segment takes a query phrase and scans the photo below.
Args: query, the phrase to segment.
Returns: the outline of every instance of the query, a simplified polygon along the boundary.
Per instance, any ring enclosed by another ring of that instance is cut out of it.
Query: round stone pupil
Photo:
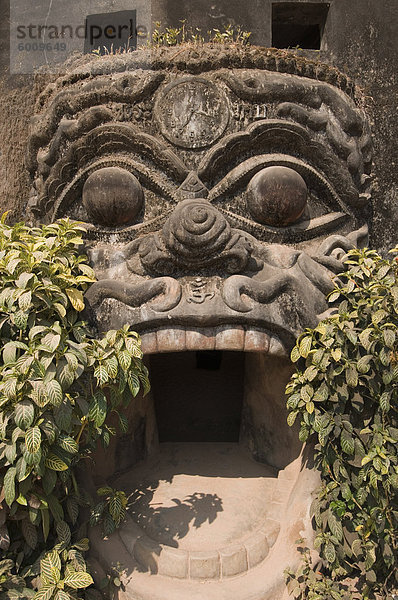
[[[249,182],[247,202],[250,213],[255,220],[262,224],[280,227],[287,226],[297,221],[303,213],[307,202],[308,190],[303,177],[292,168],[281,166],[271,166],[260,170]]]
[[[112,227],[124,225],[134,222],[142,207],[143,201],[143,190],[137,178],[131,172],[119,167],[107,167],[98,170],[88,176],[83,188],[82,201],[90,217],[94,222],[104,226]]]

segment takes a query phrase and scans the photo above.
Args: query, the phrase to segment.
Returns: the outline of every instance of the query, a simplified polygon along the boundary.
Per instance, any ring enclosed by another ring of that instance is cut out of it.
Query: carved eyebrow
[[[140,161],[144,156],[160,172],[170,176],[172,180],[181,183],[185,180],[189,172],[183,163],[165,143],[150,135],[143,132],[129,124],[121,123],[110,123],[97,127],[71,144],[64,158],[56,163],[47,179],[45,192],[39,200],[36,212],[46,212],[55,204],[59,205],[64,198],[66,193],[70,191],[80,178],[78,173],[90,165],[94,157],[100,160],[112,147],[118,151],[114,158],[108,156],[109,165],[113,164],[117,166],[118,160],[125,164],[131,157],[131,165],[138,173],[142,172],[145,179],[147,169]],[[162,190],[162,184],[166,195],[172,195],[174,191],[169,191],[166,183],[159,183],[158,189]]]
[[[263,102],[290,102],[301,103],[314,108],[319,108],[322,103],[326,104],[336,116],[345,132],[353,136],[360,136],[363,131],[364,124],[362,116],[351,99],[345,94],[328,83],[320,82],[295,75],[282,74],[263,71],[252,71],[246,80],[241,76],[239,77],[228,71],[223,71],[216,76],[225,82],[228,87],[240,98],[245,100]],[[254,88],[253,81],[257,84]]]
[[[29,143],[27,166],[32,173],[37,167],[37,153],[40,148],[47,145],[55,133],[62,118],[68,115],[72,115],[85,109],[110,102],[126,102],[133,103],[138,102],[149,95],[154,93],[166,76],[162,73],[149,73],[145,72],[142,74],[124,73],[117,76],[116,81],[112,81],[109,77],[103,77],[96,80],[90,80],[81,87],[74,89],[69,83],[69,88],[58,93],[49,106],[33,118]],[[135,84],[131,88],[128,84],[129,80]],[[127,81],[127,86],[122,83]],[[40,97],[38,104],[40,108]]]
[[[230,167],[240,168],[242,156],[252,155],[252,158],[267,153],[280,154],[281,146],[281,140],[285,141],[295,155],[299,152],[300,156],[316,167],[318,171],[326,175],[334,188],[345,203],[354,207],[364,205],[364,199],[360,197],[351,177],[347,169],[343,167],[341,160],[324,145],[312,139],[309,133],[303,126],[291,122],[276,120],[265,120],[251,125],[244,131],[226,136],[211,149],[204,157],[198,169],[198,175],[204,181],[220,180],[220,174],[226,173],[225,156],[228,156],[228,174],[225,179],[235,170]],[[289,155],[284,155],[284,159],[288,161]],[[294,158],[290,156],[290,162]]]
[[[330,207],[343,210],[347,214],[352,214],[350,208],[343,205],[338,194],[322,174],[301,160],[288,155],[278,154],[267,154],[253,157],[243,162],[238,166],[233,169],[214,187],[209,192],[209,201],[214,202],[225,195],[228,192],[235,191],[255,175],[261,169],[268,166],[279,165],[289,167],[297,171],[301,175],[316,189],[321,190],[323,197]]]

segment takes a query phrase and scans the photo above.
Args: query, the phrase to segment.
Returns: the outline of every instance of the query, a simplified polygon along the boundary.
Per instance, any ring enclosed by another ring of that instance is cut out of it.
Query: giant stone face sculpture
[[[140,332],[153,379],[153,393],[134,401],[128,415],[130,427],[97,462],[101,465],[94,477],[131,493],[128,520],[107,542],[93,534],[93,551],[104,565],[123,564],[126,598],[159,600],[196,599],[278,599],[284,597],[283,569],[299,561],[295,541],[301,536],[311,543],[310,501],[319,478],[311,463],[311,447],[301,448],[295,431],[287,427],[283,389],[292,371],[288,356],[298,334],[306,327],[313,327],[330,309],[326,296],[333,288],[333,277],[342,270],[342,258],[349,249],[367,242],[366,218],[371,176],[371,142],[368,126],[348,78],[325,66],[263,50],[226,49],[218,56],[212,47],[200,48],[81,59],[42,93],[33,122],[28,162],[34,181],[30,209],[36,220],[49,221],[66,216],[86,223],[86,247],[98,278],[85,297],[92,317],[100,329],[118,328],[127,323]]]

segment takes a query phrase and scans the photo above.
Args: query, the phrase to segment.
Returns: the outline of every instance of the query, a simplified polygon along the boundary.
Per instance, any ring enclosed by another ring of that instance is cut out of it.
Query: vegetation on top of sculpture
[[[316,464],[321,471],[322,483],[312,506],[316,532],[315,546],[322,558],[322,568],[314,568],[308,549],[302,549],[305,560],[297,573],[288,572],[289,585],[294,597],[307,600],[380,598],[394,600],[398,584],[398,270],[397,259],[385,260],[372,250],[351,250],[345,263],[347,271],[339,276],[339,285],[329,298],[332,303],[341,300],[337,314],[302,334],[291,354],[292,361],[297,364],[297,370],[287,387],[288,425],[300,419],[300,441],[314,441]]]
[[[90,500],[77,481],[76,467],[83,459],[87,460],[99,440],[106,447],[115,431],[108,423],[108,415],[115,414],[123,433],[128,425],[124,410],[141,389],[149,390],[147,371],[143,364],[139,336],[126,327],[118,331],[110,331],[101,339],[94,338],[81,316],[84,307],[83,294],[95,278],[85,256],[78,253],[82,243],[80,226],[65,220],[39,228],[30,228],[21,223],[9,228],[3,218],[0,224],[0,336],[1,342],[0,379],[0,546],[2,557],[0,564],[0,596],[5,599],[30,598],[37,600],[69,600],[79,597],[94,598],[96,593],[89,587],[92,582],[83,554],[88,548],[87,524],[82,524],[81,509],[89,506]],[[122,518],[124,508],[121,496],[116,494],[108,509],[107,530],[115,528]]]
[[[152,48],[171,47],[183,44],[197,45],[201,45],[207,42],[211,43],[222,44],[248,45],[251,32],[246,31],[240,26],[227,25],[224,29],[214,28],[205,32],[199,28],[186,27],[186,20],[181,20],[181,27],[164,27],[161,22],[156,22],[151,38],[146,45]],[[109,50],[107,47],[93,49],[92,54],[99,56],[103,54],[129,54],[137,50],[127,46],[124,48],[113,49]]]

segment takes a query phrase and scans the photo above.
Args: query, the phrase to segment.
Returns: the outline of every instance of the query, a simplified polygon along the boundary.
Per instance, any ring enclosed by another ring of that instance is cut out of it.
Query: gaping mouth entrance
[[[153,391],[157,422],[159,442],[239,442],[241,425],[244,390],[244,352],[208,351],[201,351],[151,355],[150,362],[151,383]]]
[[[259,584],[258,569],[262,572],[261,589],[274,589],[276,572],[279,585],[283,579],[280,562],[287,536],[295,539],[288,542],[294,549],[294,541],[299,537],[302,517],[308,508],[308,482],[303,496],[299,477],[302,465],[297,434],[287,426],[284,389],[293,368],[286,358],[265,353],[224,350],[199,350],[153,354],[148,357],[152,389],[149,395],[137,403],[132,419],[136,426],[134,437],[123,441],[117,450],[117,467],[124,469],[124,474],[107,479],[113,487],[124,490],[129,498],[128,516],[118,533],[121,554],[128,563],[128,588],[141,598],[154,600],[173,600],[181,594],[195,599],[204,581],[208,584],[206,600],[230,597],[247,599],[246,586],[253,590]],[[240,593],[230,591],[229,586],[238,585],[241,577],[246,578]],[[294,521],[290,522],[292,496],[295,504]],[[104,553],[104,545],[97,550]]]

